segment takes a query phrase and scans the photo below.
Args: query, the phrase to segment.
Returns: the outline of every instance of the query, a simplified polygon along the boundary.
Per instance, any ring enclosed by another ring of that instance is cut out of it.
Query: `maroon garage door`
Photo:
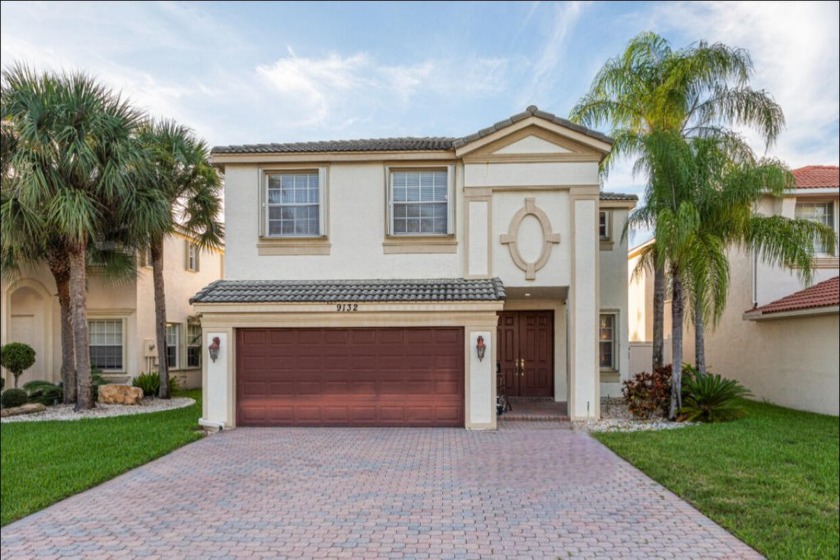
[[[464,397],[463,330],[456,328],[355,328],[351,329],[237,329],[237,425],[242,426],[464,426]]]

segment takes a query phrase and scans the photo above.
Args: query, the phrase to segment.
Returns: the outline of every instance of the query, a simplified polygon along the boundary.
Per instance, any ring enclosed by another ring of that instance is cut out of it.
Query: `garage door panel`
[[[242,426],[463,426],[464,412],[463,329],[364,328],[360,329],[242,329],[237,331],[237,423]]]

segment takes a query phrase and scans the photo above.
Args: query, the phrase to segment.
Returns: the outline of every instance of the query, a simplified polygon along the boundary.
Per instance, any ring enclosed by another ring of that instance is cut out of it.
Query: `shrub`
[[[15,388],[17,388],[18,378],[23,372],[34,364],[36,353],[32,347],[24,343],[13,342],[5,345],[0,348],[0,364],[7,369],[13,374]]]
[[[158,372],[151,372],[147,373],[142,373],[133,379],[132,384],[134,387],[138,387],[142,389],[144,393],[144,396],[154,396],[158,394],[160,386],[160,376]],[[178,389],[178,381],[174,376],[170,376],[169,381],[169,385],[170,393]]]
[[[0,378],[0,391],[1,393],[4,388],[5,384],[5,378],[1,377]]]
[[[629,411],[638,418],[648,419],[654,416],[666,416],[670,401],[672,370],[671,365],[657,368],[653,374],[646,372],[637,373],[632,379],[624,381],[622,392]]]
[[[686,366],[683,371],[682,396],[683,405],[680,411],[680,419],[685,421],[720,422],[736,419],[745,414],[741,398],[751,395],[750,391],[736,381],[723,378],[719,375],[710,373],[703,375],[690,366]]]
[[[4,408],[14,408],[26,404],[28,399],[26,391],[17,388],[13,388],[3,392],[0,400]]]
[[[98,390],[100,385],[103,385],[108,383],[106,379],[101,375],[101,370],[95,369],[91,369],[91,375],[92,397],[94,402],[98,401]]]
[[[47,406],[63,402],[63,387],[43,380],[34,380],[24,384],[23,389],[27,391],[29,402],[39,402]]]

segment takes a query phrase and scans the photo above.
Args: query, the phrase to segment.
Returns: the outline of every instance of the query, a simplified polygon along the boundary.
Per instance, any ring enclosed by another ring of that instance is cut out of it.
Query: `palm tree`
[[[624,53],[606,62],[593,81],[589,91],[571,112],[570,119],[593,128],[608,122],[614,139],[613,149],[601,166],[605,175],[619,158],[646,157],[648,161],[637,169],[649,171],[646,193],[647,208],[636,219],[653,224],[657,240],[647,261],[654,266],[654,338],[653,369],[662,364],[663,323],[666,263],[669,263],[672,287],[673,370],[675,399],[679,399],[682,327],[682,279],[673,261],[678,255],[666,255],[659,215],[675,229],[691,223],[694,215],[689,207],[681,208],[681,187],[667,175],[653,176],[668,169],[682,173],[690,167],[685,159],[683,166],[663,151],[669,145],[677,145],[678,138],[709,137],[725,139],[734,153],[745,149],[743,141],[726,127],[733,124],[749,126],[759,132],[766,144],[773,142],[785,124],[782,110],[767,93],[749,88],[748,82],[752,69],[751,59],[746,50],[703,42],[674,52],[665,39],[653,33],[645,32],[632,39]],[[674,245],[669,248],[679,253],[687,248]]]
[[[24,252],[37,247],[32,241],[42,239],[41,253],[32,252],[27,258],[45,255],[54,273],[66,274],[66,293],[59,291],[68,301],[76,376],[77,410],[93,407],[86,302],[86,271],[89,244],[99,239],[116,216],[127,217],[125,200],[133,200],[133,181],[142,161],[142,153],[132,135],[141,121],[142,115],[86,74],[37,74],[25,66],[16,66],[2,73],[2,116],[13,128],[17,143],[6,164],[12,172],[4,175],[3,217],[15,217],[3,230],[4,261],[7,257],[24,262]],[[63,356],[65,361],[70,351],[65,349]],[[62,338],[69,334],[62,328]]]
[[[146,122],[141,131],[140,138],[147,154],[146,186],[161,194],[168,204],[161,217],[162,228],[150,229],[145,237],[151,254],[155,300],[156,332],[160,381],[159,397],[169,398],[169,369],[166,352],[166,312],[163,270],[164,264],[164,237],[175,232],[183,233],[194,239],[200,249],[221,247],[225,228],[220,220],[221,210],[221,183],[219,175],[209,162],[209,153],[206,144],[194,137],[190,130],[171,121]]]

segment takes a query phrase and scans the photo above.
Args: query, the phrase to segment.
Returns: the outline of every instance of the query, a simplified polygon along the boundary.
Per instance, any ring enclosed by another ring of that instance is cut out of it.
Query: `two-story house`
[[[155,371],[157,367],[154,296],[151,262],[146,254],[138,256],[138,276],[132,281],[116,283],[108,281],[95,269],[88,270],[87,309],[89,328],[91,364],[111,382],[128,382],[140,373]],[[201,287],[223,276],[223,251],[202,250],[186,236],[172,233],[164,242],[164,281],[166,293],[167,325],[167,357],[170,371],[186,387],[199,387],[201,380],[201,325],[188,300]],[[25,270],[19,279],[0,282],[3,313],[0,330],[0,342],[25,342],[36,350],[36,362],[19,379],[19,385],[31,380],[59,381],[62,361],[60,310],[55,282],[46,264],[31,270]],[[4,371],[7,388],[13,383],[12,375]]]
[[[838,285],[838,256],[818,246],[814,255],[813,286],[803,286],[796,271],[769,266],[761,261],[756,254],[734,249],[729,250],[730,288],[724,313],[716,327],[708,326],[704,335],[708,370],[739,381],[752,391],[755,398],[798,409],[836,415],[840,412],[840,356],[838,352],[840,289]],[[807,166],[792,171],[797,186],[782,198],[764,197],[755,210],[762,214],[814,220],[839,230],[840,170],[837,166]],[[634,372],[650,369],[650,341],[652,337],[652,275],[643,273],[629,279],[630,337]],[[684,337],[684,360],[693,362],[695,347],[693,331],[689,328]],[[638,259],[638,250],[629,253],[631,271]],[[666,337],[670,336],[670,319],[666,302]],[[665,344],[666,363],[670,354],[670,339]]]
[[[215,147],[211,157],[225,177],[226,278],[201,290],[191,301],[201,315],[205,348],[214,347],[214,358],[204,362],[204,425],[217,427],[309,425],[368,426],[464,426],[473,430],[496,427],[496,395],[499,377],[507,395],[566,401],[571,418],[599,418],[600,396],[619,393],[619,381],[627,375],[627,250],[620,231],[637,197],[600,192],[598,166],[612,146],[609,138],[533,107],[465,138],[400,138]]]

